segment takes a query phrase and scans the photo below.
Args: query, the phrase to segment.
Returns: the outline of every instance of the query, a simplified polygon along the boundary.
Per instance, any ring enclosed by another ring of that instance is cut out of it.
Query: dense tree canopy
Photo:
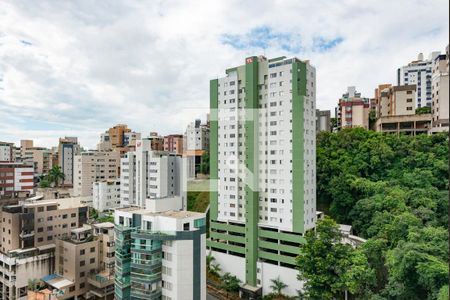
[[[436,299],[448,291],[448,270],[446,262],[448,255],[447,217],[448,197],[448,137],[444,134],[433,135],[407,136],[386,135],[362,129],[347,129],[336,133],[322,132],[317,137],[317,186],[318,208],[330,215],[339,223],[351,224],[356,234],[369,240],[360,248],[376,277],[376,284],[370,288],[376,299]]]

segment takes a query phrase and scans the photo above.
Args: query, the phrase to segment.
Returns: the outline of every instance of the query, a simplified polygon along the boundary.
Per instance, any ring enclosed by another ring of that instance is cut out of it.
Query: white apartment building
[[[80,148],[77,137],[66,137],[59,139],[58,154],[58,164],[64,174],[64,179],[63,184],[66,186],[73,186],[74,168],[74,157],[80,153]]]
[[[0,163],[5,162],[12,162],[14,157],[14,144],[0,141]]]
[[[93,183],[93,208],[101,212],[119,207],[120,205],[120,179],[110,179],[108,180],[98,181]]]
[[[207,125],[201,124],[201,120],[198,119],[188,125],[185,134],[185,147],[184,145],[185,150],[208,150],[209,144],[209,128]]]
[[[73,192],[74,196],[93,196],[93,182],[119,178],[120,174],[120,153],[115,151],[107,152],[102,152],[93,151],[82,153],[74,157],[74,177]]]
[[[446,49],[446,54],[437,56],[433,61],[432,74],[432,110],[433,120],[432,124],[433,128],[429,131],[432,133],[445,131],[449,130],[449,70],[449,45]]]
[[[283,291],[289,295],[295,295],[302,284],[297,279],[298,272],[295,268],[295,258],[299,253],[300,244],[304,242],[303,233],[316,227],[316,100],[315,68],[307,61],[282,57],[271,59],[253,56],[246,59],[244,65],[226,70],[227,76],[210,82],[211,95],[210,104],[211,109],[210,156],[211,199],[210,203],[211,229],[208,245],[212,254],[225,272],[231,272],[245,283],[241,288],[241,297],[248,298],[270,293],[270,280],[278,277],[289,286]]]
[[[115,213],[116,235],[116,268],[115,272],[116,280],[115,299],[155,299],[174,300],[178,299],[189,300],[206,300],[206,215],[202,213],[182,211],[153,212],[135,207],[117,209]],[[126,268],[131,262],[131,270]],[[123,255],[128,253],[132,255]]]
[[[120,178],[121,182],[120,190],[121,196],[121,206],[134,206],[145,207],[145,200],[149,198],[159,198],[172,197],[178,195],[184,197],[182,190],[182,180],[183,176],[182,167],[182,156],[161,151],[155,151],[151,150],[151,139],[147,138],[138,141],[136,144],[136,151],[127,153],[125,157],[121,159],[121,174]]]
[[[432,67],[434,59],[441,53],[439,52],[431,52],[429,59],[425,60],[422,53],[419,54],[417,60],[411,62],[407,65],[402,67],[397,70],[397,85],[417,85],[416,94],[416,102],[417,108],[428,106],[431,107],[432,103]]]

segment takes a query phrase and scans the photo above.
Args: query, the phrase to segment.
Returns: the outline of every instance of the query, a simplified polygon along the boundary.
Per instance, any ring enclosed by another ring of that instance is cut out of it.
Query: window
[[[80,250],[80,255],[84,255],[85,253],[85,249],[81,249],[83,250]]]
[[[85,276],[85,272],[80,272],[79,277],[84,277]]]
[[[95,258],[91,258],[90,260],[90,264],[96,263],[95,262]]]
[[[183,230],[185,231],[189,231],[190,229],[190,224],[188,223],[184,223],[183,226]]]
[[[91,247],[90,250],[91,253],[95,252],[95,247]]]
[[[407,107],[408,112],[409,111],[412,110],[412,107]]]
[[[85,283],[83,282],[84,283],[80,283],[79,288],[82,289],[85,287]]]
[[[80,266],[85,266],[85,261],[83,260],[81,261],[80,262]]]
[[[270,76],[270,78],[276,78],[277,77],[277,73],[271,73]]]
[[[408,103],[411,103],[412,101],[411,97],[410,99],[409,97],[407,100]]]

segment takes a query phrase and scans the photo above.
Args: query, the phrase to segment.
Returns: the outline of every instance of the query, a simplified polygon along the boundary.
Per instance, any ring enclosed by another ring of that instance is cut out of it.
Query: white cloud
[[[86,147],[95,147],[99,133],[116,123],[126,123],[132,128],[145,134],[151,131],[158,131],[163,134],[183,131],[187,123],[205,112],[196,108],[207,108],[209,103],[209,80],[223,75],[226,68],[242,64],[245,56],[264,54],[268,57],[287,55],[310,60],[317,70],[317,92],[318,108],[333,109],[339,97],[349,85],[355,85],[365,95],[371,97],[377,84],[387,82],[395,83],[396,68],[415,58],[418,52],[442,51],[448,42],[448,0],[416,1],[294,1],[157,1],[145,2],[124,0],[115,2],[89,1],[3,1],[0,7],[0,79],[0,140],[18,141],[23,138],[34,138],[49,146],[54,145],[61,134],[76,134]],[[254,48],[238,49],[223,43],[223,35],[244,35],[259,27],[268,27],[276,32],[294,37],[293,43],[303,45],[300,53],[289,53],[274,42],[269,42],[267,49]],[[313,42],[317,37],[332,40],[340,36],[343,40],[338,46],[326,51],[315,51]],[[41,124],[38,129],[32,131],[34,122]]]

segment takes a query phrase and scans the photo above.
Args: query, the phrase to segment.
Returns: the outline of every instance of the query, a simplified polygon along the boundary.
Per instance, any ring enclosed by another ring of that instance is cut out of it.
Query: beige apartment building
[[[375,93],[376,105],[376,112],[377,118],[389,116],[398,116],[413,115],[415,114],[416,100],[415,96],[416,94],[416,85],[404,85],[402,86],[392,86],[386,87],[382,90],[376,89]],[[379,87],[387,86],[385,85],[380,85]]]
[[[69,235],[72,230],[87,222],[88,214],[88,207],[81,202],[82,198],[62,198],[64,199],[42,200],[38,201],[28,200],[16,205],[3,206],[0,211],[0,299],[26,299],[28,280],[32,279],[41,278],[50,274],[54,273],[55,257],[55,243],[58,238],[62,238]]]
[[[114,299],[114,267],[115,257],[114,224],[107,222],[90,225],[86,225],[72,230],[70,235],[57,240],[56,243],[56,254],[55,273],[41,279],[48,285],[48,288],[58,293],[57,299]]]
[[[377,132],[390,133],[398,135],[401,134],[410,135],[427,134],[432,126],[432,114],[412,114],[414,115],[391,116],[387,116],[378,118],[375,124],[375,129]]]
[[[369,120],[370,102],[368,98],[361,97],[361,93],[357,92],[355,86],[350,86],[352,87],[348,87],[347,92],[343,94],[338,103],[336,110],[337,125],[338,129],[345,128],[349,128],[362,127],[368,130],[369,124]]]
[[[78,137],[66,137],[59,139],[58,152],[58,165],[61,169],[64,174],[64,178],[63,185],[69,187],[73,186],[74,168],[74,159],[75,155],[78,155],[81,151],[80,145],[78,143]]]
[[[433,62],[432,73],[432,107],[433,123],[433,127],[430,132],[432,133],[445,131],[449,130],[449,70],[449,46],[447,46],[445,55],[440,55],[435,58]]]
[[[85,152],[75,156],[74,163],[74,181],[73,192],[74,196],[93,196],[93,183],[97,181],[102,181],[112,179],[120,178],[120,154],[118,151],[104,152],[91,151],[93,152]]]

